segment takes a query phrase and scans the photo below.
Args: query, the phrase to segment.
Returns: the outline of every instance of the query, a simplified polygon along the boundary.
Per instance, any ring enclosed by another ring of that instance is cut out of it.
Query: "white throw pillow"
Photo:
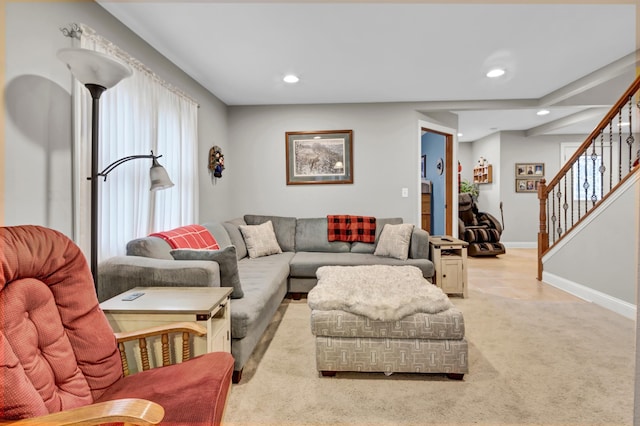
[[[397,258],[404,261],[408,259],[410,241],[414,226],[413,224],[399,224],[395,225],[389,224],[385,224],[381,233],[375,250],[374,255]]]
[[[268,221],[259,225],[240,225],[239,228],[243,236],[247,249],[250,258],[256,258],[269,255],[282,253],[281,247],[279,245],[276,238],[272,222]]]

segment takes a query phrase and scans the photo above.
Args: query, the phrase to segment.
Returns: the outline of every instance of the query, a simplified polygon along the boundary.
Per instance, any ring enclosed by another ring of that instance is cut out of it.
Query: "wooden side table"
[[[464,298],[468,297],[467,288],[467,252],[468,242],[448,236],[430,236],[429,242],[430,246],[430,256],[435,268],[434,284],[441,288],[446,294],[455,294],[460,295]]]
[[[230,315],[230,295],[233,288],[225,287],[137,287],[101,303],[100,307],[104,312],[114,332],[123,332],[178,322],[196,322],[207,329],[207,336],[193,338],[191,357],[210,352],[220,351],[231,352]],[[151,366],[162,365],[160,338],[149,340]],[[128,359],[135,360],[137,365],[130,365],[131,373],[142,371],[139,352],[131,345],[126,347]],[[180,361],[181,336],[176,335],[172,346],[174,359]],[[132,300],[127,300],[131,294],[142,293],[142,295]]]

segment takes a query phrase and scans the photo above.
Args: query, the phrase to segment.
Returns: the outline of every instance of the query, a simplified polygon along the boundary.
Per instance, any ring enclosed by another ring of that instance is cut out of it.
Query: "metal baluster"
[[[618,158],[618,181],[619,183],[622,179],[622,115],[619,111],[618,116],[618,137],[619,141]]]
[[[609,178],[610,176],[609,185],[609,191],[611,191],[613,184],[613,159],[612,161],[613,155],[613,126],[612,121],[610,121],[609,126],[609,139],[610,145],[609,166]]]
[[[597,199],[596,190],[596,159],[597,161],[596,145],[595,140],[592,140],[592,152],[591,156],[592,162],[592,195],[591,193],[592,208],[594,207],[598,198]]]
[[[570,195],[571,207],[571,224],[573,227],[574,223],[574,181],[575,183],[574,177],[573,166],[570,170],[571,184],[570,183],[571,191]]]
[[[632,148],[635,140],[632,131],[632,98],[630,95],[629,100],[629,110],[628,108],[629,114],[629,135],[626,140],[628,147],[628,155],[629,159],[628,166],[628,171],[630,172],[632,168],[633,159],[632,158]]]
[[[577,164],[576,176],[575,183],[575,189],[577,194],[578,200],[577,198],[578,216],[578,221],[580,220],[581,216],[580,192],[580,157],[578,156],[575,163],[573,164]]]
[[[551,200],[552,200],[551,212],[552,212],[550,228],[553,231],[551,233],[553,237],[553,242],[557,241],[556,240],[556,226],[555,205],[555,186],[553,187]]]
[[[558,194],[557,192],[558,202],[558,219],[557,224],[558,226],[557,230],[558,234],[558,238],[562,237],[563,231],[561,220],[562,215],[561,212],[561,201],[562,193],[558,187]],[[559,184],[558,182],[558,186],[559,188]]]
[[[584,167],[585,173],[583,185],[584,191],[585,214],[585,216],[588,212],[588,190],[589,186],[588,177],[587,162],[588,156],[587,149],[585,149],[584,154]]]
[[[600,198],[602,199],[603,197],[604,185],[604,172],[606,171],[606,167],[604,165],[604,130],[601,130],[600,147],[601,159],[601,163],[599,171],[600,172],[601,184]]]
[[[564,202],[563,206],[564,212],[564,222],[565,230],[568,229],[568,222],[567,215],[568,211],[567,190],[567,175],[565,174],[563,178],[564,186]]]

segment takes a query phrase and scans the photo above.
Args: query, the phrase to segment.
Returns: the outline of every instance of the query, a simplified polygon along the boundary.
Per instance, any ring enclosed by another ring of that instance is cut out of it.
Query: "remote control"
[[[140,297],[146,293],[140,292],[136,292],[138,293],[133,293],[122,298],[123,301],[131,301],[136,299]]]

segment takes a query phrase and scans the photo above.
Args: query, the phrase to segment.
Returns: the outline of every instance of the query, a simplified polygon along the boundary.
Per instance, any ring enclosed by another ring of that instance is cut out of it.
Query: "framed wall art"
[[[526,177],[529,177],[538,179],[544,177],[544,163],[516,163],[515,168],[516,179],[522,179]]]
[[[325,131],[312,131],[286,132],[285,138],[286,146],[286,185],[309,184],[353,184],[353,130],[327,130]]]
[[[544,163],[515,163],[515,188],[516,192],[533,193],[537,192],[540,179],[544,177]]]

